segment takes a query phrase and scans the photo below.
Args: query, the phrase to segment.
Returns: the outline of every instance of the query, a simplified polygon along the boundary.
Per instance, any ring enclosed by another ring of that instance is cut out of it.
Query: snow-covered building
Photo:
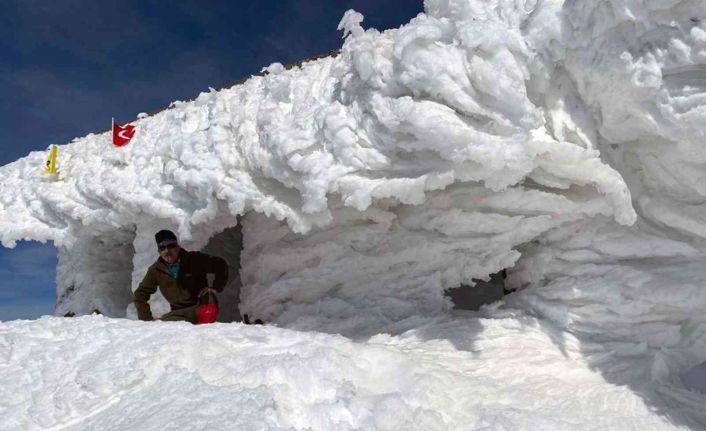
[[[39,170],[46,154],[37,152],[0,169],[0,240],[7,247],[19,240],[53,240],[59,250],[57,314],[101,312],[113,317],[133,317],[132,293],[156,255],[152,236],[158,229],[173,228],[187,249],[201,249],[225,257],[241,274],[227,289],[225,319],[235,319],[239,310],[286,328],[337,333],[359,339],[381,333],[400,334],[448,313],[452,306],[444,291],[507,271],[506,286],[517,291],[480,312],[480,317],[546,324],[545,333],[559,347],[581,357],[610,383],[628,386],[674,425],[704,423],[703,396],[685,388],[678,376],[706,359],[706,181],[706,4],[703,0],[627,1],[532,1],[424,0],[424,12],[400,28],[381,32],[361,27],[362,16],[350,10],[339,24],[347,37],[339,55],[308,62],[288,70],[278,64],[235,87],[203,93],[191,102],[176,102],[166,111],[134,121],[138,131],[129,146],[112,147],[109,133],[93,134],[59,147],[59,179],[49,178]],[[164,299],[153,299],[156,314],[167,310]]]

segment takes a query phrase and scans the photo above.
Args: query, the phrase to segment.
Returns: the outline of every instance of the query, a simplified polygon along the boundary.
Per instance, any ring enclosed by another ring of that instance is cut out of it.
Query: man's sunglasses
[[[167,249],[172,249],[177,247],[179,245],[174,243],[175,244],[171,244],[160,246],[158,246],[158,250],[161,251],[163,251]]]

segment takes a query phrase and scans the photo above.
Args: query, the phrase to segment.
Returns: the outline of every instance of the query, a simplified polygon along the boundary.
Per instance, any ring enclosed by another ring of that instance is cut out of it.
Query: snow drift
[[[59,249],[57,314],[100,310],[109,316],[132,316],[131,293],[155,256],[152,234],[163,227],[176,229],[187,248],[212,250],[243,269],[231,283],[230,307],[288,328],[333,332],[360,339],[382,332],[399,334],[447,313],[451,305],[443,290],[480,281],[505,268],[508,286],[519,291],[482,312],[488,319],[531,314],[561,335],[551,338],[561,350],[566,336],[579,340],[578,353],[609,382],[628,386],[674,424],[704,424],[703,395],[686,389],[678,375],[706,358],[704,268],[706,204],[704,139],[706,135],[706,2],[697,0],[652,2],[615,0],[605,2],[426,0],[423,13],[399,29],[382,32],[361,27],[362,16],[349,10],[339,24],[347,38],[338,56],[310,62],[289,70],[276,63],[238,87],[206,93],[155,115],[136,120],[137,135],[127,147],[111,148],[108,134],[90,135],[59,148],[60,179],[52,182],[39,171],[45,155],[37,152],[0,169],[0,239],[7,247],[22,239],[53,240]],[[164,299],[153,299],[155,313],[167,311]]]
[[[607,383],[598,372],[590,370],[576,340],[567,336],[565,352],[553,348],[552,335],[533,318],[484,319],[462,318],[443,320],[397,338],[382,334],[361,343],[340,336],[259,326],[218,323],[207,327],[188,324],[113,320],[98,316],[85,316],[74,319],[44,318],[32,322],[14,321],[0,325],[0,347],[15,346],[2,360],[6,361],[0,374],[0,430],[35,429],[96,430],[175,430],[192,429],[281,430],[302,429],[333,430],[378,429],[383,430],[512,429],[572,430],[591,423],[583,429],[673,429],[668,420],[653,414],[648,404],[628,388]],[[30,375],[42,383],[20,391],[12,391],[21,375]]]

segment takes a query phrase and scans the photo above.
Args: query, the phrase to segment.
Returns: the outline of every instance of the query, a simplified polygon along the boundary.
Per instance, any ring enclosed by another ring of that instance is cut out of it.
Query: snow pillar
[[[57,283],[57,302],[56,315],[65,315],[70,312],[74,315],[90,314],[96,311],[111,317],[124,317],[126,307],[132,300],[130,288],[130,274],[132,270],[133,243],[134,233],[127,231],[115,231],[101,236],[81,235],[71,248],[60,247],[58,252]]]

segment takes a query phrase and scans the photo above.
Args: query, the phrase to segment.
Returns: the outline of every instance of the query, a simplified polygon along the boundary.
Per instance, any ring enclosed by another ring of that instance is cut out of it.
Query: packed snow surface
[[[59,248],[56,314],[101,312],[107,316],[134,318],[131,294],[156,256],[152,233],[163,228],[175,229],[185,247],[224,256],[236,275],[223,294],[224,320],[238,319],[238,309],[277,327],[253,328],[223,324],[205,328],[87,317],[72,322],[56,319],[2,324],[1,378],[8,382],[12,418],[18,426],[124,427],[150,420],[152,428],[167,427],[144,403],[168,402],[157,395],[184,385],[193,404],[234,403],[217,414],[198,416],[199,425],[227,428],[241,420],[255,428],[380,428],[521,429],[706,427],[704,386],[699,371],[706,357],[706,13],[705,0],[516,1],[425,0],[423,13],[396,30],[363,29],[361,14],[348,10],[339,26],[346,38],[339,54],[287,70],[278,63],[266,68],[267,74],[226,90],[207,92],[153,116],[139,116],[136,136],[127,147],[111,147],[109,133],[90,135],[59,147],[59,177],[42,174],[45,154],[37,152],[0,169],[0,242],[11,247],[19,240],[52,240]],[[454,315],[444,290],[485,280],[504,269],[506,287],[516,291],[474,317]],[[106,347],[71,345],[75,333],[94,332]],[[52,371],[61,355],[75,355],[74,375]],[[169,308],[157,294],[151,304],[157,316]],[[179,418],[186,414],[176,401],[167,410]]]
[[[71,320],[46,317],[34,322],[16,321],[0,325],[0,388],[0,430],[34,429],[99,430],[234,429],[250,430],[299,429],[334,430],[361,429],[402,430],[490,429],[565,430],[588,429],[673,429],[668,420],[627,387],[610,383],[590,367],[578,341],[567,334],[560,345],[552,337],[559,336],[531,317],[484,319],[465,316],[435,321],[395,337],[383,334],[358,342],[336,335],[239,324],[218,324],[196,327],[186,323],[148,323],[87,316]],[[26,385],[26,375],[42,385]]]

